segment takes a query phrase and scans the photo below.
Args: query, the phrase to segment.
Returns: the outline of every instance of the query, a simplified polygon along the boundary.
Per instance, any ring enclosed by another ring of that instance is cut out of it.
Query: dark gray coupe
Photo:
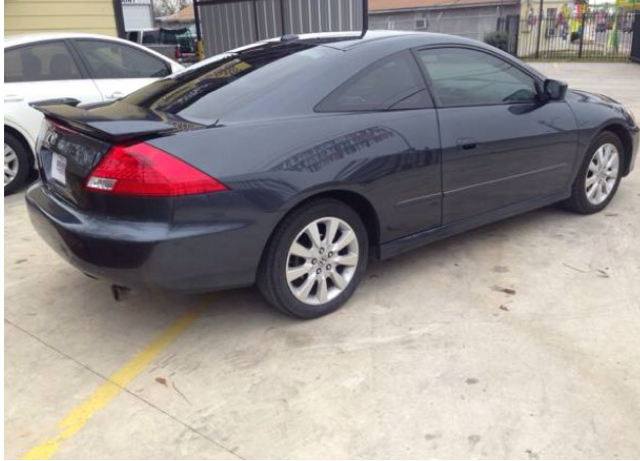
[[[605,96],[570,90],[561,82],[551,80],[511,56],[476,41],[441,34],[370,32],[361,37],[327,35],[289,36],[260,43],[211,58],[112,103],[77,108],[72,100],[43,103],[38,106],[47,117],[39,141],[40,181],[28,190],[27,201],[33,224],[43,238],[64,258],[86,274],[122,285],[193,291],[203,291],[257,284],[269,302],[288,313],[309,319],[335,311],[353,294],[371,257],[383,259],[462,231],[557,202],[578,213],[596,213],[608,205],[623,178],[632,171],[638,147],[638,126],[625,106]]]

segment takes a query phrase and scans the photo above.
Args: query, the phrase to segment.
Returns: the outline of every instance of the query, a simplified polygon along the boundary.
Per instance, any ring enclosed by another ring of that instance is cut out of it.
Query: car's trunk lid
[[[38,140],[37,151],[40,174],[43,182],[53,191],[82,208],[88,208],[90,199],[84,188],[86,180],[90,173],[113,145],[139,141],[178,131],[200,128],[204,125],[186,123],[182,120],[174,119],[140,107],[122,102],[102,107],[79,107],[61,104],[49,104],[45,102],[33,104],[34,108],[45,114],[45,120]]]

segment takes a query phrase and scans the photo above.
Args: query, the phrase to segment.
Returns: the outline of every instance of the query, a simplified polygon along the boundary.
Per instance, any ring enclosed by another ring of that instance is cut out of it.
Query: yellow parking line
[[[182,315],[169,325],[150,343],[136,354],[126,363],[117,370],[86,399],[60,420],[58,424],[58,433],[53,437],[42,440],[25,454],[21,459],[37,459],[42,460],[49,459],[58,449],[61,443],[75,434],[90,420],[92,416],[116,396],[142,371],[156,358],[161,351],[171,343],[174,339],[200,316],[204,304],[204,300]]]

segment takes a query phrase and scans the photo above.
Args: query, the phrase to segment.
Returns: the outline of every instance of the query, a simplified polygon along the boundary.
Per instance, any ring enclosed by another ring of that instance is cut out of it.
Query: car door
[[[104,100],[113,100],[124,96],[158,79],[172,73],[171,64],[152,54],[125,44],[107,40],[85,39],[75,39],[73,44],[86,65],[87,69],[103,96]]]
[[[32,150],[43,118],[41,113],[30,107],[29,103],[42,100],[62,98],[74,98],[83,103],[97,102],[102,100],[101,94],[95,84],[83,71],[76,58],[63,40],[56,40],[12,47],[4,51],[5,70],[4,101],[5,122],[26,134]]]
[[[342,172],[335,177],[339,181],[355,182],[362,181],[367,183],[368,195],[374,202],[381,221],[385,223],[381,231],[381,241],[392,240],[441,225],[441,170],[439,156],[439,138],[436,111],[419,68],[409,49],[380,59],[359,72],[335,90],[315,107],[316,112],[352,115],[334,118],[344,131],[348,126],[352,134],[348,137],[355,146],[362,142],[363,147],[353,149],[354,154],[361,150],[364,155],[361,162],[354,162],[352,155],[346,156]],[[333,140],[327,144],[331,146],[339,143]],[[340,162],[333,162],[337,169]]]
[[[443,225],[492,211],[546,194],[559,191],[568,185],[576,153],[576,121],[567,103],[563,101],[543,101],[539,95],[539,84],[535,78],[508,60],[483,50],[460,47],[440,47],[420,50],[416,54],[427,75],[429,84],[437,104],[442,148],[443,190]]]

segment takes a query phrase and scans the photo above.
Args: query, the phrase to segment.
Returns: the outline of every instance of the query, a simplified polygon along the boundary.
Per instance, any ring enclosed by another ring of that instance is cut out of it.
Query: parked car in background
[[[182,63],[193,63],[197,61],[195,39],[190,29],[186,28],[178,29],[173,29],[158,28],[154,29],[147,29],[131,30],[126,33],[127,40],[145,46],[166,56],[171,57]]]
[[[91,103],[118,99],[160,78],[184,68],[180,64],[144,47],[116,38],[90,34],[66,33],[46,33],[4,37],[4,135],[5,163],[4,188],[5,194],[15,191],[24,181],[35,164],[34,157],[36,139],[41,126],[42,114],[29,106],[31,102],[59,98],[71,98],[80,103]]]
[[[47,118],[39,152],[41,181],[28,189],[27,200],[31,220],[40,235],[64,258],[85,273],[124,286],[203,291],[256,284],[270,303],[287,313],[305,318],[318,317],[338,309],[352,294],[365,273],[369,256],[383,259],[466,230],[561,201],[576,213],[589,214],[603,210],[614,196],[622,178],[632,171],[637,154],[639,129],[629,109],[605,96],[566,88],[566,84],[548,78],[508,54],[474,40],[440,34],[375,31],[360,37],[321,34],[272,40],[216,56],[152,84],[114,103],[84,108],[52,103],[40,105]]]

